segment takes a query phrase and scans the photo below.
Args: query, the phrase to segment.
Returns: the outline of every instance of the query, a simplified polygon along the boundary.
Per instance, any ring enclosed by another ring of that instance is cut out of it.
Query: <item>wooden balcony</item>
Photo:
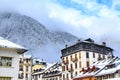
[[[62,61],[62,63],[66,65],[67,64],[69,63],[67,59],[66,61]]]
[[[73,71],[73,68],[69,68],[68,70],[69,72]]]
[[[73,58],[72,61],[75,62],[79,59],[76,58]]]

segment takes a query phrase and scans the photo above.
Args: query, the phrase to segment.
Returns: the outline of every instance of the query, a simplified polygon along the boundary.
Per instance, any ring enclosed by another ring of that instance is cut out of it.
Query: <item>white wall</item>
[[[17,51],[10,50],[0,50],[0,56],[12,57],[12,67],[0,67],[0,76],[7,77],[12,77],[12,79],[10,80],[18,80],[19,64],[19,54],[15,52]]]

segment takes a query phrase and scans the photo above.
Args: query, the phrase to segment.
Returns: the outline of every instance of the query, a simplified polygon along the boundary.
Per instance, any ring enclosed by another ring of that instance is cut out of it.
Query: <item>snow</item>
[[[113,78],[111,79],[104,79],[107,80],[120,80],[120,78]]]
[[[26,49],[27,51],[27,49],[21,46],[7,40],[1,37],[0,38],[0,47],[7,48],[22,49]]]
[[[116,72],[116,68],[112,68],[112,69],[103,70],[96,75],[97,76],[106,75],[107,74],[111,74]]]
[[[115,68],[105,69],[105,67],[106,65],[113,64],[113,63],[117,63],[118,62],[119,64],[120,60],[116,59],[116,57],[113,58],[107,58],[103,60],[98,61],[91,66],[89,67],[92,68],[92,66],[94,66],[100,69],[95,72],[93,70],[92,72],[87,72],[83,74],[83,72],[81,72],[80,74],[73,78],[80,78],[80,77],[93,76],[94,75],[95,76],[105,75],[105,74],[112,74],[112,73],[115,73],[117,70],[120,70],[120,64],[115,67]],[[102,69],[103,69],[103,70]],[[101,70],[102,70],[102,71]],[[100,71],[100,72],[99,72]]]
[[[115,67],[109,69],[105,68],[96,75],[97,76],[108,74],[110,74],[114,73],[118,70],[120,70],[120,60],[118,58],[113,62],[109,64],[115,64]],[[107,65],[107,64],[106,63],[106,65]],[[116,64],[117,64],[117,65],[116,66]]]

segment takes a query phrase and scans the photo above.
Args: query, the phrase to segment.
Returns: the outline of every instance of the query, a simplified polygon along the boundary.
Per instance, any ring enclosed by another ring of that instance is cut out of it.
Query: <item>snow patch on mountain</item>
[[[77,41],[78,38],[66,32],[55,31],[51,31],[49,30],[39,22],[32,18],[24,15],[22,15],[18,13],[0,13],[0,36],[1,36],[9,40],[18,44],[27,48],[28,48],[29,51],[25,54],[33,54],[34,58],[35,57],[41,58],[49,62],[60,61],[61,51],[61,49],[63,49],[66,43],[67,44],[71,44]]]

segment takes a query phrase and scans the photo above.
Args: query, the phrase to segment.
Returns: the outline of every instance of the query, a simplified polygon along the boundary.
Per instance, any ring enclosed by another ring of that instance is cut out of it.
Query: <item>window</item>
[[[72,56],[71,54],[70,59],[72,62]]]
[[[93,58],[95,58],[95,53],[93,53]]]
[[[75,72],[75,75],[77,75],[77,72]]]
[[[68,70],[68,65],[66,65],[66,70]]]
[[[19,79],[23,79],[23,73],[19,73],[18,76]]]
[[[79,68],[81,68],[81,60],[79,63]]]
[[[89,67],[89,61],[87,61],[86,64],[87,67]]]
[[[81,53],[79,53],[79,59],[81,59]]]
[[[71,71],[71,78],[73,78],[73,73]]]
[[[28,74],[26,72],[26,78],[28,78]]]
[[[64,58],[63,56],[62,61],[64,64]]]
[[[62,66],[62,71],[65,71],[65,66]]]
[[[63,80],[65,80],[65,75],[63,73]]]
[[[0,66],[6,66],[11,67],[12,65],[12,58],[10,57],[6,57],[0,56]]]
[[[73,69],[72,63],[71,65],[71,69]]]
[[[103,59],[105,59],[105,55],[103,55]]]
[[[77,63],[75,63],[75,67],[77,70]]]
[[[75,59],[77,59],[77,54],[75,54]]]
[[[68,57],[66,57],[66,63],[68,63]]]
[[[86,52],[86,58],[89,58],[89,54],[90,53]]]
[[[67,75],[67,80],[69,80],[68,73]]]
[[[26,66],[26,70],[28,73],[28,68],[30,67]]]
[[[11,80],[11,77],[0,77],[0,80]]]

